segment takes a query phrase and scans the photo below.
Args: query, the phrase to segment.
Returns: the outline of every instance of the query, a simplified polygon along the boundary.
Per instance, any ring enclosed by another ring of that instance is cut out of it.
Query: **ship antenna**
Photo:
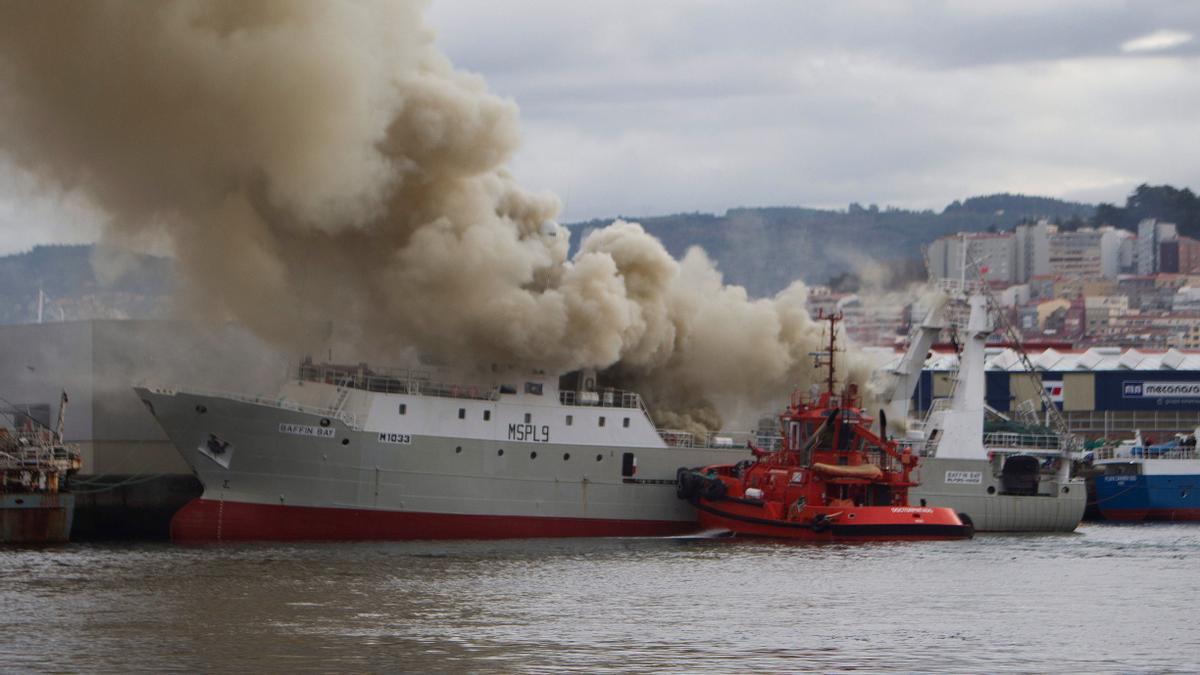
[[[822,352],[813,352],[814,362],[814,368],[825,367],[827,372],[826,381],[826,388],[831,398],[834,394],[834,387],[836,382],[834,356],[837,351],[836,332],[837,323],[843,319],[843,314],[839,311],[826,314],[823,309],[818,311],[816,319],[829,322],[829,337],[827,350]]]

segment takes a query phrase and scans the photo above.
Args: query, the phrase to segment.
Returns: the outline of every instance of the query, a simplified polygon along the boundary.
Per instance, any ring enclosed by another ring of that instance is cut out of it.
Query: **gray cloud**
[[[650,3],[449,3],[435,5],[432,17],[441,45],[460,66],[482,72],[496,90],[515,99],[522,109],[525,142],[514,168],[525,182],[557,191],[565,199],[565,218],[776,204],[843,206],[851,200],[937,208],[955,198],[981,192],[1015,190],[1074,198],[1119,200],[1140,181],[1189,183],[1200,168],[1200,124],[1194,114],[1200,93],[1193,74],[1200,62],[1196,40],[1158,51],[1122,52],[1123,43],[1160,30],[1200,34],[1200,6],[1192,3],[1073,2],[1061,3]]]
[[[490,88],[521,107],[521,141],[512,166],[521,183],[561,195],[567,219],[774,204],[842,206],[851,201],[939,208],[953,199],[983,192],[1010,190],[1092,200],[1119,200],[1140,181],[1190,184],[1200,172],[1200,85],[1200,41],[1194,39],[1156,50],[1123,51],[1121,46],[1164,30],[1200,36],[1200,4],[1191,2],[896,2],[802,3],[756,0],[743,3],[617,0],[603,3],[450,0],[434,3],[430,17],[439,45],[459,67],[483,74]],[[55,196],[33,198],[0,167],[0,252],[41,240],[87,237],[96,224],[77,203],[64,218],[54,210]]]

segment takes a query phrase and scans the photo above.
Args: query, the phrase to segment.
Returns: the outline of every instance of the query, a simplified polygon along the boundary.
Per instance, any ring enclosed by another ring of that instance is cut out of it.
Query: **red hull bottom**
[[[900,507],[900,513],[893,513],[890,508],[870,507],[855,509],[856,520],[840,519],[818,530],[796,521],[780,520],[766,516],[763,509],[730,502],[711,502],[701,499],[696,504],[701,525],[706,529],[727,529],[737,536],[745,536],[819,542],[916,541],[968,539],[974,534],[969,527],[963,525],[950,509]],[[920,512],[926,522],[916,521],[912,512]]]
[[[249,503],[195,499],[188,503],[175,514],[170,526],[171,539],[175,541],[223,541],[376,540],[545,538],[560,537],[664,536],[694,532],[699,528],[696,522],[677,521],[626,520],[445,514],[254,504]]]
[[[1172,522],[1177,521],[1200,521],[1200,509],[1187,508],[1183,509],[1101,509],[1101,516],[1106,520],[1127,522],[1156,521]]]

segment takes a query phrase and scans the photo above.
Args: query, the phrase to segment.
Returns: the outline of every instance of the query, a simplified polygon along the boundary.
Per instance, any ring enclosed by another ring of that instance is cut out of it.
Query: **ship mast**
[[[837,351],[836,332],[836,324],[844,318],[842,312],[833,312],[827,315],[823,310],[819,310],[816,318],[821,321],[829,321],[829,332],[828,347],[826,351],[812,352],[814,368],[826,368],[826,390],[831,398],[834,394],[834,387],[836,382],[834,358]]]

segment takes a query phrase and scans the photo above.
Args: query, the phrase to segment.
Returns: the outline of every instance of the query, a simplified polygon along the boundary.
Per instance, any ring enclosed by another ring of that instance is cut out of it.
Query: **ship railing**
[[[1193,460],[1200,459],[1200,452],[1195,446],[1178,446],[1170,448],[1138,447],[1106,446],[1093,450],[1093,461],[1115,459],[1162,459]]]
[[[1056,451],[1063,449],[1061,436],[1054,434],[1029,434],[1013,432],[989,432],[984,434],[983,441],[984,448],[1005,449],[1022,449]]]
[[[1006,454],[1025,454],[1042,455],[1061,454],[1069,448],[1065,446],[1059,436],[1051,434],[1020,434],[1004,432],[991,432],[984,435],[982,445],[989,453]],[[909,448],[916,456],[935,456],[940,438],[931,441],[916,439],[900,440],[900,448]]]
[[[882,471],[889,472],[897,472],[900,468],[899,464],[896,459],[889,454],[878,448],[872,448],[864,451],[864,458],[865,462],[879,467]]]
[[[578,406],[638,409],[648,413],[640,395],[633,392],[610,388],[597,391],[559,391],[560,403],[565,406]]]
[[[350,367],[319,364],[301,364],[299,371],[299,380],[317,382],[374,392],[483,400],[498,400],[500,393],[496,386],[464,383],[435,382],[428,371],[396,368],[368,369],[364,366]]]
[[[155,393],[168,395],[185,394],[219,398],[280,409],[336,419],[353,428],[360,428],[357,414],[345,410],[302,404],[283,397],[269,397],[258,395],[251,395],[212,389],[194,387],[180,388],[164,388],[151,386],[147,388]]]
[[[952,399],[948,397],[940,397],[933,400],[924,417],[920,418],[913,418],[908,420],[908,428],[913,431],[917,431],[924,432],[931,428],[938,428],[941,426],[944,413],[952,409]]]
[[[936,288],[945,294],[953,296],[961,294],[968,295],[979,293],[983,290],[985,286],[983,282],[973,279],[942,278],[935,283]]]
[[[898,447],[902,450],[906,448],[910,450],[915,455],[919,457],[924,456],[928,456],[932,454],[932,450],[929,443],[923,440],[910,439],[910,440],[900,440]]]
[[[750,442],[760,449],[771,451],[778,449],[782,443],[782,437],[778,435],[771,435],[749,432],[708,432],[699,434],[682,430],[672,429],[657,429],[658,434],[668,446],[684,448],[746,448]]]
[[[78,461],[80,454],[77,449],[71,449],[61,446],[29,445],[15,444],[0,450],[0,470],[53,470],[66,471],[72,468]]]

